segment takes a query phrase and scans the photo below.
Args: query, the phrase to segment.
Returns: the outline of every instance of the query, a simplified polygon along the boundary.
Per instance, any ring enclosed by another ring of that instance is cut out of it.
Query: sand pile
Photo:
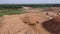
[[[45,21],[50,20],[46,17],[45,16],[47,15],[39,14],[26,14],[24,18],[23,17],[23,22],[29,25],[29,27],[30,27],[35,31],[42,32],[40,34],[49,34],[49,32],[48,32],[42,27],[42,23]],[[45,33],[43,33],[43,32],[44,32]]]
[[[28,14],[15,15],[7,15],[3,16],[4,20],[3,18],[3,22],[2,20],[3,25],[0,29],[0,34],[50,34],[50,32],[49,32],[43,28],[42,23],[47,20],[50,20],[46,17],[45,16],[47,15],[39,14],[33,14],[29,13],[31,14],[26,13]]]
[[[11,16],[5,15],[7,16],[3,16],[4,18],[3,22],[4,24],[2,28],[1,29],[0,34],[16,34],[28,26],[24,24],[20,19],[19,15],[9,15]]]

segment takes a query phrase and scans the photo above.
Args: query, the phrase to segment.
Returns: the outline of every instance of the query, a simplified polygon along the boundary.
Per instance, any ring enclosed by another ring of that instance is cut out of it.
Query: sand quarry
[[[45,14],[33,13],[32,15],[31,13],[21,14],[21,15],[4,15],[4,16],[2,16],[2,18],[0,19],[0,34],[60,34],[59,32],[60,32],[60,22],[59,19],[60,19],[60,17],[54,17],[54,18],[46,17],[47,15],[44,15]],[[52,28],[50,23],[54,24],[52,26],[55,28],[55,30]],[[56,23],[55,22],[56,21]],[[54,20],[55,20],[55,21]],[[56,23],[57,23],[57,24]],[[42,25],[43,24],[43,25]],[[50,24],[50,25],[49,24]],[[58,24],[58,25],[57,25]],[[47,25],[48,25],[48,26]],[[57,27],[56,27],[57,26]],[[50,27],[50,28],[49,27]],[[52,31],[51,31],[52,30]],[[59,30],[59,31],[58,30]],[[58,32],[57,31],[58,31]],[[57,32],[57,33],[56,32]]]
[[[60,12],[59,14],[60,8],[58,12],[57,11],[51,12],[55,9],[53,8],[54,9],[49,10],[51,9],[47,10],[42,10],[44,11],[40,10],[35,10],[35,13],[33,12],[34,10],[31,10],[31,13],[29,8],[28,10],[30,13],[21,14],[17,15],[5,15],[1,17],[0,18],[0,34],[60,34]],[[27,9],[23,10],[26,11],[27,11]],[[36,12],[39,11],[38,13]],[[56,10],[57,10],[57,9],[56,8]],[[41,11],[42,11],[42,12],[41,13]],[[57,13],[58,13],[58,14],[57,15]]]

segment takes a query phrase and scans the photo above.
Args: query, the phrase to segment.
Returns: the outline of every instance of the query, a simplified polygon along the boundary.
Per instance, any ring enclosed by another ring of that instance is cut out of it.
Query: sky
[[[0,4],[60,4],[60,0],[0,0]]]

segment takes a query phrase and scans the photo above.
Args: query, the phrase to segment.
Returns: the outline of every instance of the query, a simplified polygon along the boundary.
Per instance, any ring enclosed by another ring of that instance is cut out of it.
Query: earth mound
[[[49,32],[43,28],[42,23],[45,21],[49,20],[46,16],[46,15],[34,13],[33,14],[29,13],[31,14],[28,13],[27,14],[15,15],[7,15],[3,16],[3,22],[2,20],[3,25],[1,29],[0,27],[0,34],[31,34],[29,33],[34,34],[50,34],[50,32]]]

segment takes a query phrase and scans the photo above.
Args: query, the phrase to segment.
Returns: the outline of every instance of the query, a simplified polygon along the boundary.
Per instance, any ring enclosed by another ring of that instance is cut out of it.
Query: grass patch
[[[7,15],[19,14],[26,13],[22,11],[18,11],[14,10],[12,11],[0,11],[0,16]]]

